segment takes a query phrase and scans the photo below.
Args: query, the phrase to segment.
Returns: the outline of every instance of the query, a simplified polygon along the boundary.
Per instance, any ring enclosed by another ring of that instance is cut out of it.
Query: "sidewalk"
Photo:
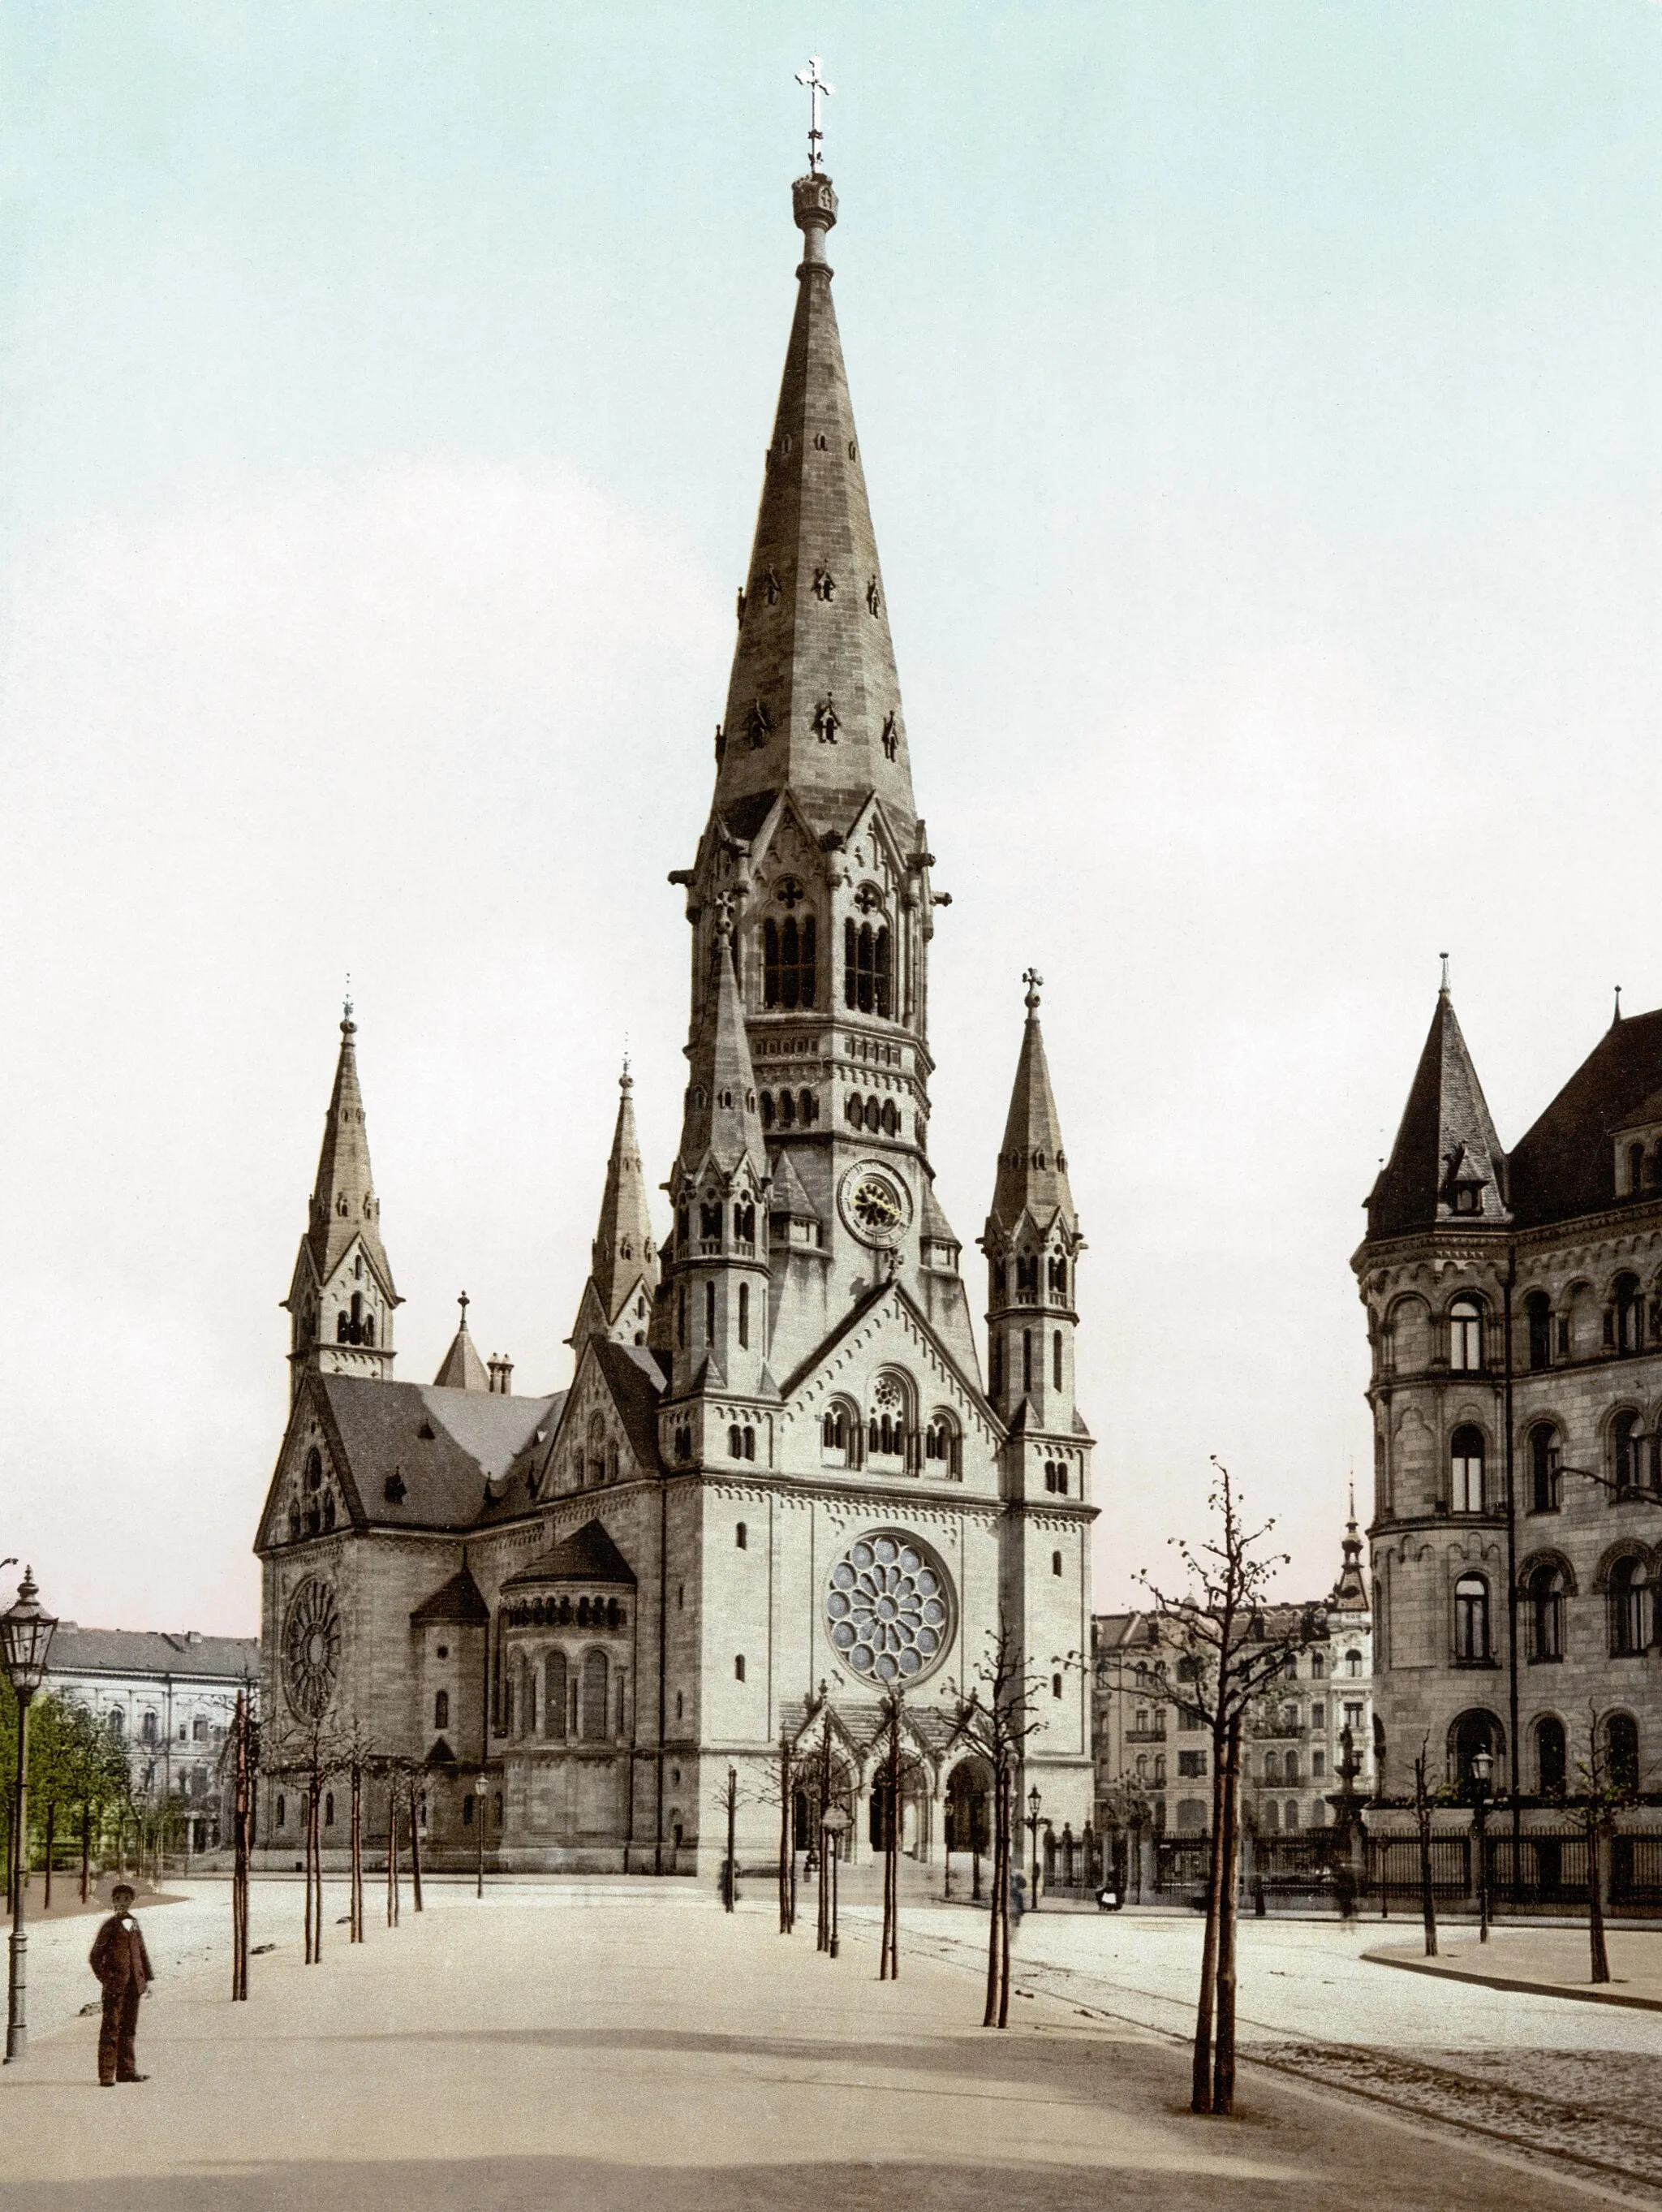
[[[783,1939],[768,1905],[750,1903],[730,1917],[682,1892],[676,1911],[644,1892],[540,1899],[500,1891],[482,1907],[458,1890],[436,1893],[427,1912],[305,1968],[290,1948],[252,1961],[252,2002],[231,2006],[219,1972],[161,1987],[143,2008],[139,2059],[152,2080],[107,2092],[93,2086],[96,2021],[78,2019],[34,2040],[26,2063],[0,2073],[1,2212],[439,2212],[476,2203],[519,2212],[890,2212],[898,2202],[923,2212],[1097,2212],[1107,2197],[1124,2212],[1324,2212],[1354,2197],[1357,2173],[1392,2177],[1373,2197],[1396,2212],[1512,2212],[1525,2185],[1537,2210],[1587,2203],[1586,2186],[1381,2111],[1244,2066],[1238,2124],[1197,2120],[1187,2114],[1187,2056],[1180,2047],[1049,1997],[1020,1999],[1007,2034],[981,2030],[979,1976],[905,1952],[899,1983],[879,1984],[870,1936],[852,1930],[835,1965],[814,1953],[811,1924]]]
[[[1606,1944],[1612,1979],[1607,1985],[1590,1983],[1590,1940],[1585,1923],[1578,1928],[1492,1927],[1489,1943],[1481,1944],[1476,1928],[1463,1923],[1453,1928],[1438,1927],[1439,1956],[1427,1958],[1422,1934],[1410,1942],[1368,1948],[1361,1956],[1374,1963],[1489,1987],[1662,2012],[1662,1934],[1618,1927],[1606,1929]]]

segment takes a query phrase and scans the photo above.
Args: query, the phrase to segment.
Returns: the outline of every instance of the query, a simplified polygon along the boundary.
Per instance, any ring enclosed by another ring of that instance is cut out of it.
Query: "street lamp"
[[[482,1899],[485,1856],[485,1832],[488,1802],[488,1777],[482,1770],[476,1776],[473,1785],[476,1801],[476,1815],[477,1856],[476,1864],[476,1897]]]
[[[839,1956],[838,1910],[838,1863],[841,1837],[851,1825],[851,1815],[841,1808],[833,1807],[824,1814],[822,1823],[824,1837],[824,1853],[828,1869],[829,1900],[828,1954],[834,1960]]]
[[[1041,1796],[1036,1785],[1031,1789],[1028,1797],[1028,1814],[1026,1823],[1032,1837],[1032,1883],[1030,1895],[1031,1909],[1038,1909],[1040,1887],[1038,1834],[1040,1823]]]
[[[44,1677],[49,1646],[58,1621],[41,1609],[31,1569],[27,1566],[15,1605],[0,1619],[0,1658],[17,1701],[17,1754],[13,1838],[12,1924],[9,1942],[9,2000],[5,2063],[23,2057],[27,2047],[25,1893],[27,1867],[27,1753],[29,1705]]]
[[[1473,1753],[1471,1763],[1472,1778],[1476,1791],[1475,1820],[1478,1856],[1479,1942],[1487,1943],[1489,1939],[1489,1876],[1486,1848],[1486,1823],[1490,1781],[1494,1763],[1492,1752],[1485,1747]]]

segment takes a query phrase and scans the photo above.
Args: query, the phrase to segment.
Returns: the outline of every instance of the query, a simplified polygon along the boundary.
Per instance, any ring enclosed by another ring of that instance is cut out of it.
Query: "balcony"
[[[1255,1740],[1279,1741],[1301,1741],[1307,1738],[1309,1731],[1305,1725],[1278,1721],[1260,1723],[1250,1731]]]
[[[1143,1729],[1131,1728],[1125,1730],[1125,1741],[1128,1743],[1164,1743],[1167,1739],[1167,1730],[1164,1725]]]

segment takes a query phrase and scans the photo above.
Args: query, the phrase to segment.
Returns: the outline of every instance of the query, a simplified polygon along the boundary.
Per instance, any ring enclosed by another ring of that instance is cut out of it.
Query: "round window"
[[[883,1533],[857,1540],[832,1570],[825,1601],[825,1615],[833,1645],[857,1676],[886,1684],[919,1680],[938,1663],[951,1645],[953,1593],[946,1571],[917,1539]]]
[[[300,1583],[289,1603],[282,1632],[282,1681],[288,1702],[297,1716],[307,1719],[319,1719],[328,1706],[339,1672],[341,1637],[340,1618],[334,1595],[325,1583],[312,1577]]]

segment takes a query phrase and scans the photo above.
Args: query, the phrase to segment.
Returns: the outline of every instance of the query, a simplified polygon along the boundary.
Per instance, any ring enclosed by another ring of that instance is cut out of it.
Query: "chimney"
[[[493,1355],[488,1364],[489,1377],[489,1392],[494,1395],[510,1395],[513,1362],[505,1355]]]

